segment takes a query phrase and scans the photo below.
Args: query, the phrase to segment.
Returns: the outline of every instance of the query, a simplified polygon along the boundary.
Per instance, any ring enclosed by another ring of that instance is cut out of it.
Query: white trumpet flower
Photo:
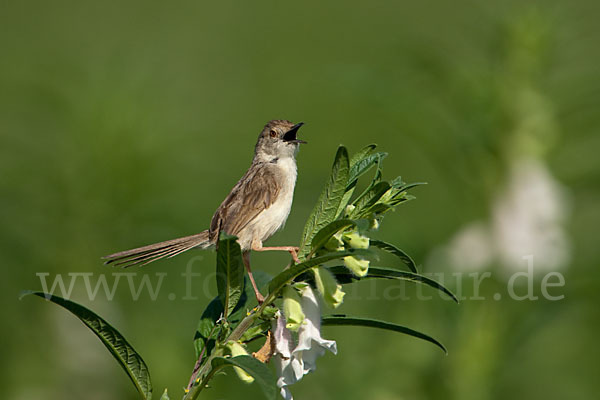
[[[316,369],[316,359],[324,354],[327,350],[337,355],[337,347],[335,341],[323,339],[320,332],[321,318],[320,308],[316,297],[312,289],[308,286],[302,290],[301,303],[305,318],[298,331],[297,345],[293,340],[291,331],[286,328],[285,318],[279,310],[272,324],[272,330],[275,341],[275,360],[279,377],[277,383],[283,398],[287,400],[294,400],[288,386],[298,381],[306,374]]]

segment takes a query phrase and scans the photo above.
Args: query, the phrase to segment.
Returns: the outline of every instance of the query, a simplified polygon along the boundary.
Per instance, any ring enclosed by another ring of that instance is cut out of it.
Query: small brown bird
[[[141,266],[163,258],[170,258],[193,248],[205,249],[214,245],[218,239],[220,231],[237,236],[243,255],[243,260],[258,301],[262,303],[264,299],[257,287],[250,268],[250,250],[261,251],[279,250],[289,252],[294,260],[298,262],[297,254],[298,248],[293,246],[263,247],[263,242],[283,226],[290,212],[297,175],[296,156],[300,144],[306,142],[297,138],[297,131],[304,123],[294,124],[286,120],[273,120],[266,124],[259,137],[255,147],[255,153],[250,168],[234,187],[213,215],[209,229],[197,234],[158,243],[105,256],[106,264],[113,263],[118,266],[127,267],[137,265]]]

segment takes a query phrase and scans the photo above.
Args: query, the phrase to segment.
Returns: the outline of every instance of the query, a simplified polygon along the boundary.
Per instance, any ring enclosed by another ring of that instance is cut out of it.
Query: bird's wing
[[[211,238],[215,237],[220,230],[232,235],[238,235],[243,228],[259,214],[273,204],[276,200],[281,189],[281,185],[273,168],[267,163],[262,163],[253,165],[234,187],[215,213],[212,219],[210,228]]]

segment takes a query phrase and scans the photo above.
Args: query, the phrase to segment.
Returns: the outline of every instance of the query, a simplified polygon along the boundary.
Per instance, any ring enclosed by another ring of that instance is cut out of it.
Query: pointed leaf
[[[387,153],[379,152],[381,153],[371,154],[371,152],[376,148],[375,143],[367,146],[353,156],[350,162],[350,169],[348,183],[343,197],[336,214],[337,218],[343,215],[345,209],[349,203],[355,189],[358,179],[365,173],[375,164],[379,162],[388,155]]]
[[[170,400],[170,399],[168,395],[167,389],[165,389],[160,399],[161,400]]]
[[[367,275],[361,278],[353,274],[344,266],[335,266],[327,268],[335,275],[338,282],[342,284],[369,278],[377,278],[394,279],[410,281],[427,285],[441,291],[447,295],[458,304],[459,302],[455,295],[447,288],[434,280],[422,275],[410,272],[400,271],[395,269],[380,267],[370,266]]]
[[[258,383],[266,398],[270,400],[275,399],[277,392],[276,379],[268,367],[253,357],[245,355],[228,358],[220,357],[216,357],[213,359],[211,364],[212,368],[211,375],[218,371],[218,370],[228,366],[241,368],[255,379],[255,382]]]
[[[390,188],[389,184],[386,182],[379,182],[370,189],[364,193],[361,197],[354,201],[355,208],[351,214],[351,218],[357,218],[363,216],[367,210],[375,204]]]
[[[241,342],[246,343],[254,340],[260,337],[264,337],[271,328],[271,321],[264,321],[250,328],[243,333],[239,340]]]
[[[370,155],[377,146],[378,145],[373,143],[368,145],[364,147],[353,155],[350,161],[350,167],[351,167]]]
[[[395,196],[389,203],[390,205],[395,206],[405,202],[410,201],[416,199],[416,197],[405,192],[402,192],[403,194]],[[374,208],[380,205],[381,204],[376,204],[375,207],[372,207],[372,209],[376,209]]]
[[[375,174],[371,182],[367,188],[351,203],[353,204],[357,204],[357,202],[361,200],[375,185],[381,181],[382,175],[382,160],[383,159],[379,158],[376,164],[376,169]]]
[[[342,198],[338,207],[338,209],[336,213],[336,219],[337,219],[343,216],[346,209],[354,192],[355,188],[355,184],[349,188],[347,189]]]
[[[391,244],[380,240],[371,239],[370,244],[372,246],[378,248],[382,250],[390,253],[400,258],[404,263],[412,272],[417,273],[416,265],[410,256],[402,250]]]
[[[355,184],[359,177],[365,173],[377,163],[384,159],[388,154],[384,152],[377,152],[379,153],[368,155],[368,156],[353,164],[351,163],[350,171],[349,175],[348,186]]]
[[[197,360],[201,354],[204,355],[210,354],[215,345],[216,329],[215,327],[216,323],[223,314],[223,305],[220,298],[217,296],[211,301],[205,309],[198,323],[196,332],[194,338],[194,346]]]
[[[349,166],[348,154],[345,146],[340,146],[337,151],[331,174],[328,182],[309,218],[304,229],[299,253],[299,257],[304,258],[310,251],[310,243],[318,231],[332,221],[336,216],[348,182]]]
[[[361,216],[365,217],[369,215],[373,214],[378,216],[384,214],[388,211],[394,208],[389,204],[377,203],[361,212]]]
[[[216,274],[218,293],[223,305],[223,313],[225,317],[228,317],[240,299],[243,290],[244,278],[244,271],[241,250],[236,237],[224,234],[220,237],[217,253],[217,267]]]
[[[402,191],[406,191],[415,187],[420,186],[427,185],[427,182],[416,182],[408,184],[404,184],[397,186],[393,186]]]
[[[420,182],[408,183],[408,184],[402,180],[401,176],[399,176],[390,181],[390,185],[394,188],[398,189],[401,191],[406,191],[410,189],[418,186],[427,185],[427,182]]]
[[[400,175],[389,182],[391,187],[398,188],[406,184],[402,179],[402,178]]]
[[[28,295],[34,295],[45,299],[65,308],[81,320],[101,341],[125,371],[137,389],[144,399],[151,399],[152,393],[152,387],[149,372],[147,366],[141,357],[118,331],[102,318],[87,308],[72,301],[57,296],[42,292],[28,291],[24,291],[21,297]]]
[[[427,335],[409,328],[392,323],[378,320],[365,318],[349,317],[345,315],[333,315],[324,317],[323,316],[322,323],[323,327],[327,325],[334,326],[355,326],[372,327],[387,330],[398,332],[424,340],[434,344],[444,351],[447,355],[447,349],[437,340]]]

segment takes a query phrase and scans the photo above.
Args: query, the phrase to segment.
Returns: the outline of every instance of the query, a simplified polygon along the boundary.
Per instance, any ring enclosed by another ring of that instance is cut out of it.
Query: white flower
[[[272,323],[272,330],[275,342],[275,352],[274,356],[277,372],[279,376],[277,381],[277,385],[283,398],[287,400],[291,400],[292,396],[287,386],[293,384],[303,376],[303,369],[299,361],[292,357],[292,352],[294,344],[291,333],[286,327],[286,321],[284,315],[278,310],[275,318]]]
[[[508,184],[503,194],[496,199],[493,210],[492,229],[500,260],[508,270],[521,269],[523,257],[527,255],[535,256],[536,267],[552,271],[567,266],[570,257],[568,237],[564,227],[564,222],[567,218],[568,206],[564,191],[543,162],[532,159],[514,160]]]
[[[278,310],[277,317],[271,325],[275,341],[275,359],[279,377],[277,384],[280,389],[282,397],[287,400],[293,399],[288,386],[298,381],[306,374],[316,369],[316,359],[324,354],[327,349],[337,355],[336,341],[326,340],[321,337],[320,331],[321,315],[319,305],[312,289],[308,286],[302,290],[301,303],[305,318],[298,331],[298,343],[294,345],[291,332],[286,328],[285,318]]]
[[[521,270],[525,264],[523,261],[526,256],[534,256],[536,269],[541,272],[545,271],[554,271],[567,266],[570,259],[570,246],[564,224],[568,216],[568,202],[563,187],[556,180],[543,162],[533,158],[513,160],[505,189],[495,199],[491,206],[492,215],[489,221],[480,221],[471,223],[457,232],[446,247],[433,254],[430,263],[438,264],[447,258],[455,269],[476,270],[485,268],[497,260],[510,273]]]
[[[337,354],[336,342],[332,340],[326,340],[322,338],[320,333],[321,317],[320,308],[314,293],[310,287],[306,287],[303,292],[302,301],[302,307],[305,314],[305,323],[299,328],[298,343],[292,354],[303,361],[305,374],[316,369],[315,360],[319,357],[325,354],[325,350],[330,350],[333,354]],[[313,347],[313,342],[317,345]]]

